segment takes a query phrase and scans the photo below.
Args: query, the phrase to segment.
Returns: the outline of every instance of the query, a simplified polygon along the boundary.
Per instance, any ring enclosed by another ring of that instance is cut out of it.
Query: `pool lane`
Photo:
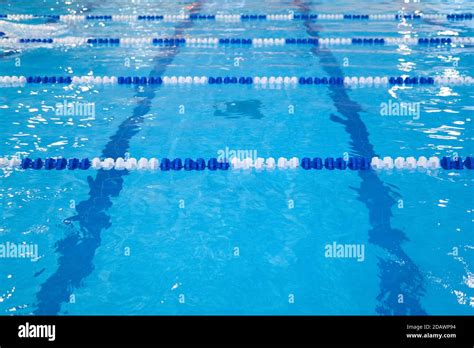
[[[56,251],[59,255],[57,271],[42,284],[37,296],[37,307],[33,314],[40,315],[54,315],[60,312],[62,303],[68,301],[74,289],[80,286],[83,279],[90,275],[94,268],[93,260],[96,250],[101,244],[101,232],[111,226],[110,218],[107,214],[107,210],[112,206],[111,198],[119,195],[123,187],[123,176],[129,173],[126,171],[99,171],[95,178],[87,177],[90,189],[89,198],[76,206],[77,215],[65,220],[64,223],[69,232],[67,236],[58,242]],[[141,93],[137,88],[138,103],[131,116],[121,123],[115,134],[111,137],[102,152],[103,157],[124,157],[129,148],[130,140],[137,134],[146,114],[150,111],[152,102],[160,85],[147,85]],[[149,76],[162,76],[169,65],[180,51],[180,47],[171,47],[158,50],[160,54],[154,58],[154,67]],[[194,22],[190,21],[176,25],[174,35],[183,35],[186,30],[192,26]],[[202,6],[203,1],[193,1],[189,13],[198,13]],[[74,226],[75,222],[79,224],[79,230]]]
[[[393,228],[391,223],[392,209],[396,202],[393,196],[399,194],[383,183],[374,171],[361,171],[357,173],[361,179],[361,186],[356,190],[360,199],[367,207],[372,228],[369,232],[369,242],[382,248],[392,257],[379,260],[380,280],[380,292],[377,298],[378,304],[376,312],[382,315],[422,315],[427,314],[419,302],[424,293],[424,287],[422,275],[418,268],[401,247],[401,243],[407,240],[406,235],[401,230]],[[343,125],[351,140],[350,146],[354,155],[367,156],[371,157],[376,156],[373,144],[370,143],[369,134],[366,127],[359,114],[362,109],[360,105],[351,99],[344,88],[332,85],[328,87],[330,97],[339,113],[342,117],[332,114],[329,118],[334,122]],[[342,76],[343,72],[336,59],[328,48],[315,47],[311,51],[318,57],[324,70],[330,76]],[[311,20],[306,20],[304,24],[308,35],[312,38],[317,38],[324,28]],[[310,13],[313,3],[295,0],[294,4],[298,7],[301,13],[306,14]],[[397,299],[401,293],[404,298],[404,303],[400,304]]]

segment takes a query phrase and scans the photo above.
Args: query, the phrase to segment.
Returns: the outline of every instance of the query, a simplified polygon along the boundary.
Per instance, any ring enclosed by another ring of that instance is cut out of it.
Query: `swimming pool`
[[[0,191],[1,203],[0,244],[3,248],[0,277],[0,314],[311,314],[330,315],[353,314],[385,315],[442,314],[472,314],[474,305],[472,172],[468,161],[459,169],[438,161],[445,157],[465,160],[473,156],[472,97],[473,21],[468,17],[447,19],[445,14],[472,13],[474,6],[467,1],[410,3],[377,1],[368,5],[354,1],[323,2],[299,1],[136,1],[86,1],[61,5],[48,1],[0,5],[0,13],[37,16],[0,18],[2,45],[0,103],[1,155]],[[60,159],[91,159],[81,169],[71,170]],[[6,252],[28,245],[26,258]],[[229,167],[210,170],[213,157],[217,166],[227,162]],[[275,158],[274,170],[266,159]],[[47,159],[54,170],[44,169]],[[444,16],[419,16],[419,12]]]

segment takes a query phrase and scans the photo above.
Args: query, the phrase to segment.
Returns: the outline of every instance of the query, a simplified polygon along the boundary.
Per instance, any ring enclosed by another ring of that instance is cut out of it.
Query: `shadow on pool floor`
[[[213,116],[222,116],[228,118],[238,118],[247,116],[253,119],[260,119],[265,116],[259,111],[262,105],[261,101],[253,99],[241,101],[220,102],[214,105],[215,111]]]

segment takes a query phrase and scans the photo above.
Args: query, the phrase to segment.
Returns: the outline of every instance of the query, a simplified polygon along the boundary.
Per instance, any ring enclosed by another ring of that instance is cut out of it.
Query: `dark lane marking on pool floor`
[[[60,255],[58,259],[58,269],[42,285],[37,295],[37,308],[33,313],[37,315],[54,315],[60,312],[62,303],[67,302],[74,289],[80,287],[84,278],[91,274],[94,269],[93,260],[96,250],[101,244],[101,232],[111,226],[110,217],[106,212],[112,205],[111,197],[118,197],[123,187],[123,176],[128,174],[128,171],[99,171],[94,179],[89,175],[88,180],[90,189],[89,199],[80,203],[76,207],[77,215],[65,220],[65,225],[70,227],[68,236],[57,242],[56,251]],[[139,101],[131,116],[121,123],[115,134],[110,139],[102,152],[103,157],[124,157],[129,147],[130,141],[140,130],[139,126],[144,122],[144,117],[149,111],[159,85],[148,85],[141,87],[143,92],[137,94]],[[154,57],[154,68],[148,76],[161,76],[179,52],[180,46],[159,50],[160,56]],[[195,23],[191,21],[178,25],[175,29],[175,35],[183,35],[184,31]],[[202,3],[194,1],[190,13],[197,13],[201,9]],[[74,221],[79,224],[79,230],[73,225]]]
[[[358,193],[358,199],[365,204],[369,212],[369,220],[372,228],[369,232],[369,242],[382,248],[395,258],[391,259],[379,259],[378,263],[381,281],[380,292],[377,298],[379,304],[376,309],[377,313],[384,315],[422,315],[426,314],[418,299],[424,294],[423,278],[417,267],[401,247],[401,243],[408,240],[403,231],[391,227],[392,207],[396,204],[391,194],[397,194],[383,183],[374,171],[359,171],[358,174],[361,179],[361,185],[359,189],[354,188]],[[356,155],[371,157],[376,156],[373,146],[370,142],[368,131],[358,112],[362,111],[361,106],[350,98],[345,89],[334,85],[328,85],[329,94],[338,112],[342,117],[331,114],[331,120],[344,126],[351,139],[351,147]],[[322,68],[331,76],[342,76],[342,71],[337,60],[328,48],[313,47],[312,52],[319,58]],[[307,19],[304,23],[308,35],[317,39],[323,27]],[[295,0],[295,5],[305,14],[309,13],[312,3]],[[398,302],[398,295],[403,295],[404,299],[403,303]]]

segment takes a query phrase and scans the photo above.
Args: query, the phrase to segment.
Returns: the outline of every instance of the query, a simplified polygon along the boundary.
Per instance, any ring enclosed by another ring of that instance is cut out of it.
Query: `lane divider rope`
[[[225,21],[281,21],[304,20],[374,20],[378,21],[389,20],[396,20],[437,19],[444,19],[456,21],[473,19],[473,13],[437,13],[389,14],[295,14],[291,13],[281,14],[189,14],[182,13],[180,14],[157,14],[135,15],[43,15],[21,14],[1,14],[0,19],[5,19],[15,21],[31,20],[40,18],[57,20],[63,22],[105,21],[122,22],[151,21],[158,21],[171,22],[188,20]]]
[[[402,44],[409,45],[432,46],[458,44],[474,44],[474,37],[431,37],[411,38],[379,37],[381,38],[369,37],[337,38],[321,38],[317,39],[311,38],[228,38],[206,37],[143,37],[101,38],[79,37],[49,38],[10,38],[0,38],[0,45],[13,45],[24,44],[49,47],[52,46],[107,46],[111,47],[144,46],[144,45],[155,46],[173,47],[178,46],[246,46],[250,45],[255,46],[309,45],[333,46],[338,45],[398,45]]]
[[[438,85],[442,86],[455,85],[470,85],[474,84],[474,78],[469,76],[422,76],[418,77],[400,76],[370,76],[366,77],[354,76],[321,77],[271,76],[226,76],[222,77],[204,76],[165,76],[161,77],[131,76],[89,76],[0,76],[0,87],[23,87],[27,85],[45,84],[100,85],[149,85],[162,84],[167,86],[182,85],[193,85],[197,86],[210,85],[253,85],[258,87],[286,85],[294,87],[302,85],[330,85],[376,87],[391,85],[417,86],[422,85]]]
[[[39,158],[33,159],[28,157],[21,159],[14,157],[0,157],[0,168],[18,169],[73,170],[86,170],[90,169],[103,170],[156,170],[167,171],[172,170],[199,171],[207,169],[212,171],[219,170],[247,170],[254,169],[259,170],[290,169],[319,170],[323,169],[332,170],[336,169],[341,170],[389,170],[396,169],[403,170],[430,169],[434,170],[439,169],[451,170],[474,169],[474,157],[468,156],[463,159],[459,157],[440,157],[433,156],[428,158],[423,156],[417,157],[398,157],[394,158],[387,156],[382,158],[376,157],[369,158],[357,156],[345,159],[341,157],[314,158],[306,157],[301,159],[294,157],[288,159],[284,157],[275,158],[271,157],[265,158],[250,158],[240,159],[235,157],[228,161],[227,159],[221,160],[214,158],[207,160],[200,158],[196,159],[188,158],[183,159],[179,158],[172,159],[164,158],[160,160],[156,158],[127,158],[108,158],[102,159],[97,157],[91,160],[87,158],[80,159],[72,158],[53,157],[44,159]]]

